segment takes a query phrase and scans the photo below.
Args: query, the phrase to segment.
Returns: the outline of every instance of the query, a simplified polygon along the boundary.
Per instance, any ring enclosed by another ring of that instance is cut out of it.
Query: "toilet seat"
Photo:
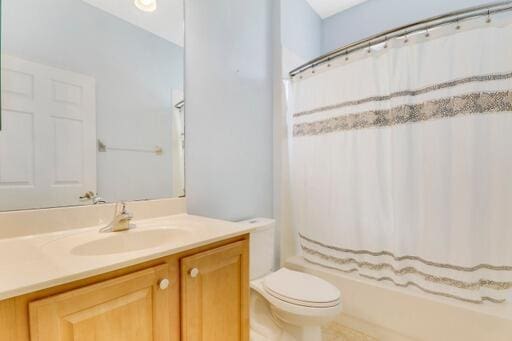
[[[251,293],[251,327],[255,333],[261,321],[265,321],[265,316],[261,316],[261,310],[255,309],[254,302],[260,302],[258,298],[266,300],[270,312],[267,313],[281,329],[284,335],[292,337],[288,340],[315,341],[322,339],[321,326],[334,319],[341,311],[342,307],[339,290],[322,279],[304,273],[300,273],[283,268],[262,278],[250,281]],[[280,340],[284,340],[281,336]]]
[[[276,298],[287,303],[304,307],[317,308],[329,308],[338,306],[340,303],[340,294],[338,289],[324,280],[312,275],[300,272],[293,271],[285,268],[283,268],[263,278],[262,287],[267,293]]]

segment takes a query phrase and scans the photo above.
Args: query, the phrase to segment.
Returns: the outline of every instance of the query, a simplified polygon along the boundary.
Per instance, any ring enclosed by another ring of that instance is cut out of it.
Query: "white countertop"
[[[170,216],[136,221],[136,228],[129,231],[112,233],[99,233],[100,226],[4,239],[0,239],[0,300],[17,296],[115,270],[154,259],[174,254],[218,241],[249,233],[254,230],[251,226],[185,214],[179,214]],[[150,248],[126,251],[125,247],[139,242],[141,238],[147,238]],[[142,233],[135,236],[127,234]]]

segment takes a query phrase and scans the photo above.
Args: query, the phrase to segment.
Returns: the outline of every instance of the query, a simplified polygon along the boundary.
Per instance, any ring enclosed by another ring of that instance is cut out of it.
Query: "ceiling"
[[[326,18],[349,8],[357,5],[368,0],[307,0],[311,6],[318,14],[322,19]]]
[[[157,11],[150,13],[141,11],[135,7],[134,0],[82,0],[85,2],[107,12],[128,22],[176,44],[180,46],[184,46],[184,17],[183,0],[157,0]]]

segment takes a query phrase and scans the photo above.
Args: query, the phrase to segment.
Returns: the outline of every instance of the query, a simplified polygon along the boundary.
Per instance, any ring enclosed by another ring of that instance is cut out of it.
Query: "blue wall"
[[[282,45],[304,60],[309,60],[314,58],[321,54],[322,48],[322,20],[318,14],[314,11],[306,0],[281,0],[281,39]]]
[[[322,52],[326,53],[344,45],[393,28],[411,23],[418,20],[460,9],[494,2],[492,0],[371,0],[323,20],[323,31]]]
[[[273,217],[273,82],[272,45],[273,41],[272,0],[253,0],[249,1],[231,0],[185,0],[186,22],[185,70],[186,124],[186,184],[189,213],[231,220],[237,220],[259,216]]]

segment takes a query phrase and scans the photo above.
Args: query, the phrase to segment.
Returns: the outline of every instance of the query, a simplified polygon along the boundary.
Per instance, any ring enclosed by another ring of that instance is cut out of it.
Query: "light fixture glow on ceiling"
[[[134,5],[139,9],[146,12],[153,12],[157,9],[157,5],[156,0],[135,0]]]

